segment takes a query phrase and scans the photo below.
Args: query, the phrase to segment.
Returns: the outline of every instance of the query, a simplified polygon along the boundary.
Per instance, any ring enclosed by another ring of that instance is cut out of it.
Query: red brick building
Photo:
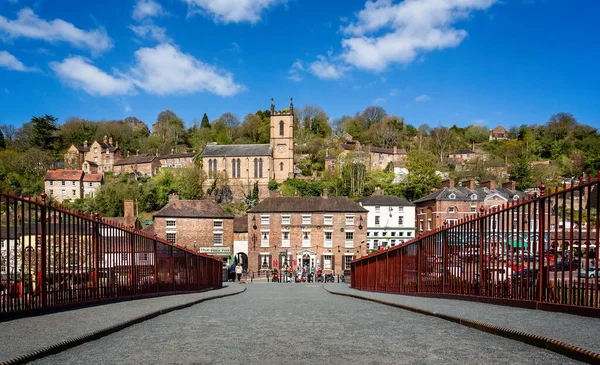
[[[135,154],[137,155],[130,156],[124,159],[121,159],[114,163],[113,169],[115,175],[128,173],[136,175],[138,177],[148,176],[152,177],[160,172],[161,164],[158,157],[154,155],[142,154]]]
[[[282,269],[288,265],[295,268],[305,267],[311,270],[319,268],[339,274],[350,269],[351,259],[367,254],[367,210],[347,197],[328,197],[325,190],[322,197],[269,197],[248,211],[248,246],[249,270],[267,270],[275,268]]]

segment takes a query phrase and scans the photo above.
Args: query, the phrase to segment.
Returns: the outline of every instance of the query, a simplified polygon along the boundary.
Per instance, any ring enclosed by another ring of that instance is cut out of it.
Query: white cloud
[[[415,101],[420,102],[424,102],[430,100],[430,97],[428,95],[422,94],[424,95],[417,96],[415,99]]]
[[[71,57],[59,62],[51,62],[50,66],[61,80],[76,89],[81,89],[89,94],[105,96],[110,95],[123,95],[131,93],[135,91],[134,83],[126,77],[120,76],[112,76],[94,66],[86,59],[82,57]]]
[[[341,65],[337,65],[330,62],[326,57],[320,55],[316,57],[319,60],[312,62],[309,66],[309,70],[316,76],[321,79],[337,79],[341,78],[346,70],[346,68]]]
[[[0,67],[3,67],[12,70],[26,72],[36,71],[38,69],[31,67],[27,67],[14,56],[6,51],[0,51]]]
[[[484,126],[487,125],[487,121],[483,119],[476,119],[478,120],[474,120],[473,119],[472,124],[480,126]]]
[[[197,12],[205,13],[211,16],[215,22],[228,23],[234,23],[249,22],[253,24],[261,21],[261,13],[266,9],[276,4],[284,2],[286,0],[182,0],[188,4],[189,13],[193,14]]]
[[[288,79],[292,80],[293,81],[298,82],[302,81],[301,74],[301,73],[305,71],[305,68],[301,60],[297,59],[292,65],[289,71],[288,72]]]
[[[207,91],[222,96],[231,96],[244,90],[243,86],[234,82],[232,74],[228,72],[202,62],[190,55],[183,53],[170,44],[162,44],[152,48],[142,48],[135,52],[136,64],[131,70],[131,75],[136,85],[148,93],[162,95],[181,93],[190,93],[202,91]]]
[[[407,64],[411,62],[421,53],[458,46],[468,34],[465,30],[453,28],[454,23],[467,17],[474,11],[487,9],[499,0],[406,0],[396,4],[391,0],[374,0],[365,2],[365,8],[357,13],[357,20],[341,29],[346,36],[342,41],[343,51],[341,57],[348,63],[358,68],[376,71],[381,71],[393,63]]]
[[[21,37],[42,40],[50,42],[66,42],[77,48],[84,49],[89,49],[96,53],[106,51],[112,47],[112,42],[103,28],[86,31],[78,28],[71,23],[58,19],[48,21],[41,19],[29,8],[25,8],[18,12],[17,19],[13,20],[0,16],[0,34],[4,34],[10,38],[17,38]]]
[[[142,19],[158,16],[164,14],[164,11],[161,5],[156,2],[152,0],[138,0],[135,4],[132,17],[138,21],[144,20]]]
[[[141,38],[154,40],[160,43],[170,42],[171,40],[166,34],[166,29],[152,24],[148,24],[144,25],[137,25],[139,26],[130,25],[129,27],[137,36]]]
[[[377,105],[379,105],[385,102],[386,100],[385,98],[379,97],[375,99],[372,102],[372,104]]]
[[[127,102],[124,102],[124,112],[128,113],[132,111],[131,107],[130,106]]]

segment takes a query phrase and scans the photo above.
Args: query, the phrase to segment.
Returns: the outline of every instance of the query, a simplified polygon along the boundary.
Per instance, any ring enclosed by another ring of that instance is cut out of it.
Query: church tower
[[[292,97],[290,99],[290,105],[289,110],[276,111],[273,99],[272,98],[270,124],[270,146],[272,153],[272,164],[271,168],[272,174],[271,178],[281,183],[288,178],[294,178],[294,135],[293,116],[294,110]]]

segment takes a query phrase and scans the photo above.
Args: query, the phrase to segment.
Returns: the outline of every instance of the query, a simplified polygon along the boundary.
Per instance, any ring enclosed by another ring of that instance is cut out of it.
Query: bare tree
[[[423,124],[419,126],[417,133],[417,137],[419,145],[419,150],[423,150],[423,143],[425,139],[428,135],[430,131],[430,127],[426,124]]]
[[[387,112],[382,107],[378,106],[370,106],[365,109],[361,115],[363,119],[366,124],[364,129],[369,129],[372,124],[381,122],[383,118],[387,116]]]
[[[239,127],[240,123],[239,118],[235,115],[233,113],[227,112],[222,114],[219,118],[219,119],[223,124],[226,128],[227,134],[229,138],[233,139],[233,136],[235,128]]]
[[[440,125],[438,127],[431,131],[432,143],[432,148],[438,157],[439,155],[440,162],[444,162],[445,158],[449,153],[451,149],[455,147],[457,140],[455,133],[447,128]]]

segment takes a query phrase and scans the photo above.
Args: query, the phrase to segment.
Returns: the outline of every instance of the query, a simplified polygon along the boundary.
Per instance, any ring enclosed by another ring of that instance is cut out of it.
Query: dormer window
[[[519,197],[518,195],[514,195],[513,198],[514,201],[516,201],[520,198]]]
[[[476,200],[477,199],[477,195],[476,194],[472,194],[471,197],[472,200]]]
[[[456,195],[453,193],[449,195],[449,199],[456,199]]]

